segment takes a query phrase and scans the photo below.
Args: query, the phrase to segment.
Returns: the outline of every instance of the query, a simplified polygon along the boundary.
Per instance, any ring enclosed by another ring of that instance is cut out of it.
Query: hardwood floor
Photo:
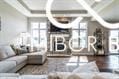
[[[113,55],[109,56],[88,56],[88,60],[90,61],[94,61],[92,60],[96,61],[97,66],[99,67],[100,71],[112,72],[113,69],[115,69],[119,68],[119,56],[117,55]]]
[[[84,64],[88,62],[95,61],[96,61],[96,63],[98,66],[100,70],[100,71],[105,72],[112,72],[113,69],[115,69],[119,68],[119,56],[115,55],[111,55],[113,56],[79,56],[63,57],[48,57],[48,60],[42,65],[27,65],[22,69],[19,71],[18,72],[18,73],[23,74],[36,74],[40,75],[43,74],[47,74],[51,72],[71,72],[76,68],[79,66]]]

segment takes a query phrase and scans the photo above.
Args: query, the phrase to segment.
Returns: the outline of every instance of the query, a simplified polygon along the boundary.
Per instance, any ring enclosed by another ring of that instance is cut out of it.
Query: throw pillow
[[[4,46],[4,48],[3,48],[7,54],[9,58],[10,57],[17,55],[16,54],[13,50],[10,45],[6,45],[8,46]]]
[[[91,72],[99,72],[99,70],[95,62],[95,61],[91,62],[90,62],[77,68],[73,71],[73,73],[77,73],[88,72],[86,73]]]
[[[19,51],[17,50],[21,48],[20,47],[19,45],[10,45],[13,50],[16,54],[17,56],[18,54]]]
[[[3,60],[12,56],[13,56],[17,55],[15,53],[9,45],[3,45],[1,46],[0,47],[0,60]]]
[[[25,54],[23,53],[28,53],[29,52],[27,48],[27,46],[25,46],[15,45],[17,46],[11,45],[12,48],[16,54],[16,55]]]

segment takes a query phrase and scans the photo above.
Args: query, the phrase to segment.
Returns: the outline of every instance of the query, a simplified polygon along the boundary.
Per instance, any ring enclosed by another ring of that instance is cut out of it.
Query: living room
[[[118,48],[119,28],[118,24],[119,18],[118,10],[119,6],[118,7],[119,1],[117,0],[68,0],[70,1],[64,0],[0,0],[0,79],[8,78],[9,79],[19,79],[17,78],[24,79],[118,79],[119,69],[119,52]]]

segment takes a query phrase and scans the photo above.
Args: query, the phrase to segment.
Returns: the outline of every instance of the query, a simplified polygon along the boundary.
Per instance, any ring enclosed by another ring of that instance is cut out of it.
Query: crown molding
[[[5,2],[13,7],[17,10],[24,15],[28,17],[46,17],[46,13],[45,10],[30,10],[30,8],[21,0],[4,0]],[[53,16],[56,17],[60,16],[64,16],[64,15],[68,17],[76,17],[80,16],[87,17],[91,17],[89,13],[88,15],[88,12],[85,10],[53,10],[55,11],[51,11],[53,12]]]

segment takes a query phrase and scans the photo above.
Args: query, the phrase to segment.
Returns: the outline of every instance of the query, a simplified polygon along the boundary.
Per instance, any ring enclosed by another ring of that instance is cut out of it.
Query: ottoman
[[[28,64],[43,64],[45,61],[47,57],[47,56],[46,52],[35,52],[30,54],[26,56],[28,56]]]

